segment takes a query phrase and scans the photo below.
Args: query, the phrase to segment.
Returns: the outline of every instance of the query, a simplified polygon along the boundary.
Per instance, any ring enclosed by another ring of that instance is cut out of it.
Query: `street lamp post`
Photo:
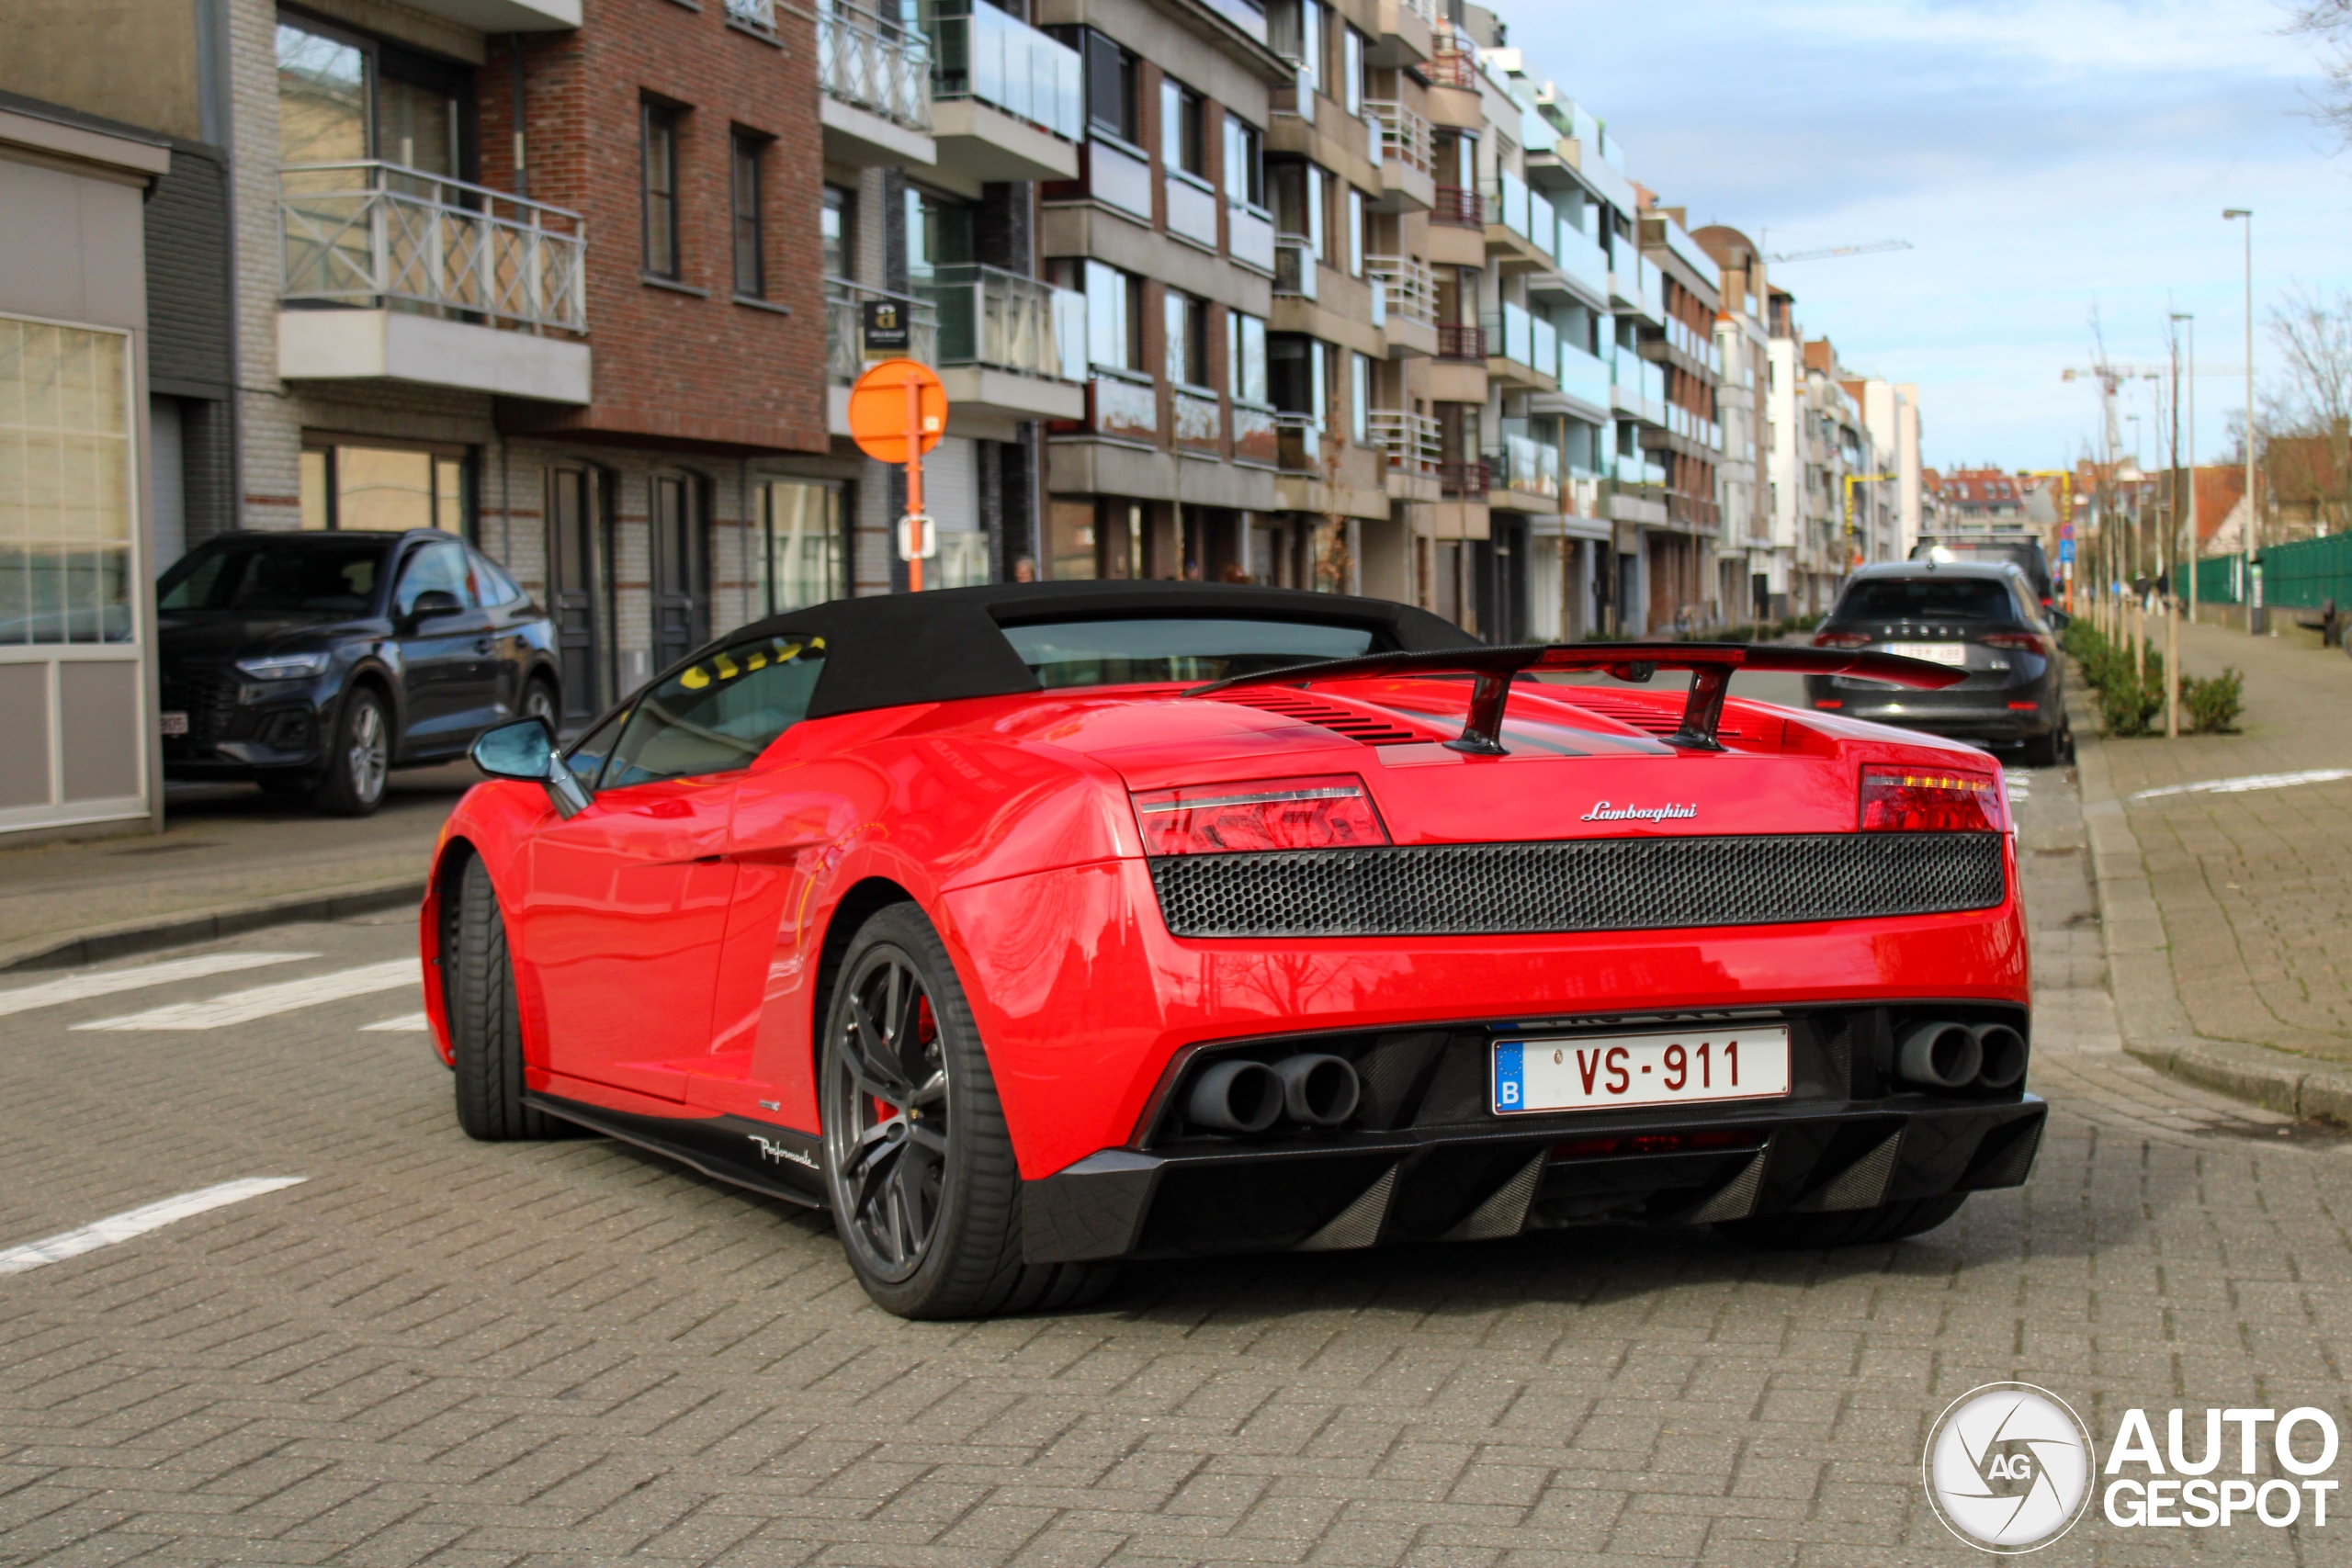
[[[2165,734],[2168,740],[2178,739],[2179,671],[2177,630],[2181,562],[2180,539],[2182,471],[2181,468],[2180,345],[2177,330],[2170,332],[2172,382],[2169,415],[2171,434],[2164,546],[2160,553],[2160,573],[2164,579]],[[2185,321],[2194,321],[2188,313],[2172,312],[2168,326]],[[2193,508],[2193,461],[2189,478]],[[2190,383],[2193,392],[2193,360]]]
[[[2253,386],[2254,321],[2251,259],[2252,209],[2232,208],[2222,210],[2223,220],[2245,220],[2245,438],[2246,519],[2241,536],[2242,573],[2245,584],[2247,629],[2251,636],[2260,631],[2255,601],[2259,597],[2259,586],[2254,576],[2258,511],[2256,505],[2254,400]]]

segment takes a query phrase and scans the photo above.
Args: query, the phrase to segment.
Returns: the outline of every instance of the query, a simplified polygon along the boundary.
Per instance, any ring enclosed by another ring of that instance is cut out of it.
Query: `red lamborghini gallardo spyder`
[[[2025,1180],[2046,1109],[2027,1093],[2029,965],[2001,771],[1984,752],[1905,732],[1725,697],[1735,669],[1833,672],[1929,688],[1955,678],[1945,667],[1860,651],[1686,643],[1491,648],[1411,607],[1322,594],[1194,583],[1011,585],[834,603],[761,622],[664,672],[562,752],[537,719],[486,734],[476,758],[495,778],[467,795],[442,836],[421,926],[429,1010],[466,1132],[500,1140],[588,1129],[658,1151],[732,1183],[830,1210],[854,1272],[877,1303],[906,1316],[961,1316],[1072,1303],[1098,1291],[1119,1258],[1491,1238],[1580,1224],[1712,1224],[1754,1245],[1884,1242],[1940,1224],[1974,1191]],[[1687,690],[1643,688],[1657,671],[1690,671]]]

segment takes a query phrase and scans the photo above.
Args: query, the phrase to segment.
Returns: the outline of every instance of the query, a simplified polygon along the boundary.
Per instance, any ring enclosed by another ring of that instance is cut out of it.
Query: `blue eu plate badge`
[[[1525,1103],[1522,1043],[1519,1042],[1501,1042],[1497,1044],[1494,1055],[1494,1084],[1495,1104],[1498,1111],[1506,1111],[1521,1109]]]

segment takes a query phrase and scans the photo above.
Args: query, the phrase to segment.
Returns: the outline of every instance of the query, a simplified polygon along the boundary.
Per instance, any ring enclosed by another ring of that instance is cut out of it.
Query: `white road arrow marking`
[[[124,1241],[193,1215],[306,1181],[304,1177],[246,1178],[185,1193],[120,1213],[49,1237],[0,1251],[0,1274],[23,1272]]]
[[[136,1014],[74,1025],[77,1031],[110,1031],[209,1030],[243,1023],[335,1000],[421,984],[420,961],[411,957],[232,993],[206,1000],[174,1004]]]
[[[317,957],[317,953],[274,952],[227,952],[110,970],[75,972],[33,985],[0,992],[0,1016],[162,984]]]

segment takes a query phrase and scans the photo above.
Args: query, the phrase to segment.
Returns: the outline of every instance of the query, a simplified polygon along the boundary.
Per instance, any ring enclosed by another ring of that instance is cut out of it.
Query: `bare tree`
[[[2323,51],[2322,65],[2326,85],[2313,106],[2313,118],[2335,130],[2345,145],[2352,145],[2352,0],[2287,0],[2286,7],[2292,17],[2288,31],[2318,41]]]
[[[2264,416],[2257,425],[2273,496],[2282,504],[2299,501],[2310,505],[2312,522],[2335,534],[2352,523],[2352,291],[2340,290],[2332,298],[2300,285],[2290,289],[2282,305],[2272,309],[2268,331],[2284,367],[2266,399]]]

